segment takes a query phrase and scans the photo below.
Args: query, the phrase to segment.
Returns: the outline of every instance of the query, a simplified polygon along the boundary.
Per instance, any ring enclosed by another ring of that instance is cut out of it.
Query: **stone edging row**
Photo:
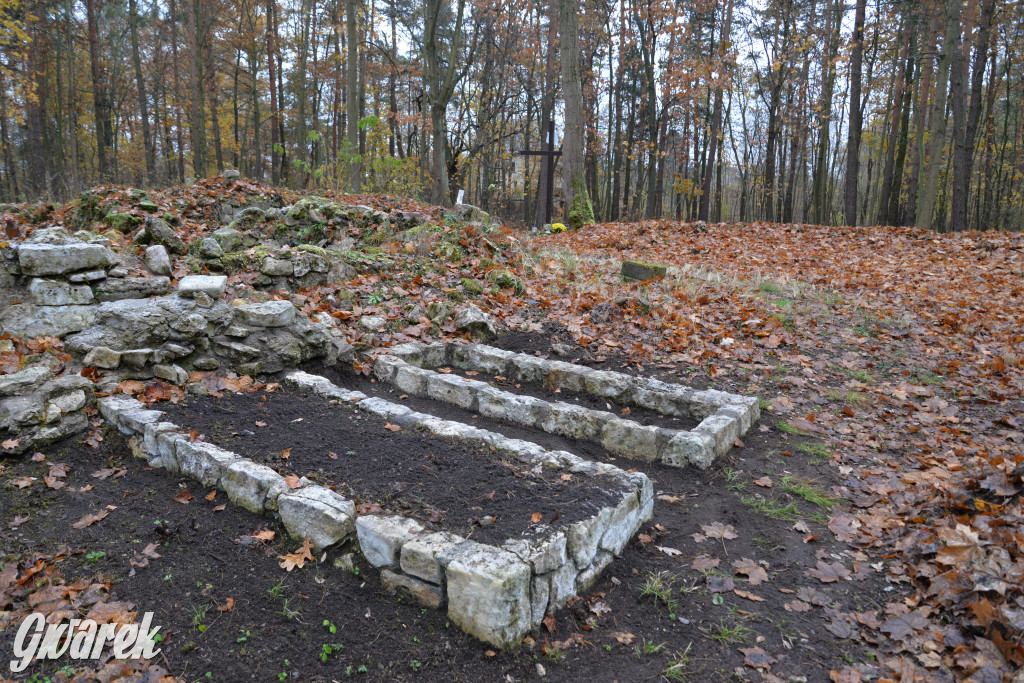
[[[338,387],[325,378],[296,371],[286,376],[287,382],[403,426],[498,449],[532,465],[562,468],[583,476],[598,477],[612,490],[624,492],[619,503],[540,540],[510,539],[501,547],[483,544],[445,532],[428,532],[414,519],[399,516],[357,515],[354,503],[331,490],[303,479],[299,489],[291,489],[279,472],[206,442],[192,442],[181,427],[161,419],[164,413],[127,396],[111,396],[97,400],[102,415],[132,439],[133,449],[153,466],[193,477],[206,485],[224,490],[231,501],[255,513],[277,513],[289,534],[300,539],[308,536],[318,550],[355,538],[367,562],[380,569],[384,584],[407,591],[420,602],[437,609],[446,606],[451,620],[469,634],[500,647],[514,646],[525,633],[540,625],[545,615],[561,607],[574,595],[587,589],[653,513],[653,485],[643,473],[628,473],[615,466],[591,462],[564,451],[548,451],[538,445],[414,411],[405,406]]]
[[[625,457],[682,467],[691,464],[704,468],[731,449],[736,439],[746,433],[760,417],[759,399],[715,390],[696,390],[690,387],[521,354],[485,345],[455,342],[426,344],[414,342],[393,347],[375,360],[375,376],[409,394],[443,401],[494,419],[503,420],[565,436],[597,442],[611,452]],[[611,413],[562,402],[553,402],[500,390],[484,382],[431,370],[447,364],[466,370],[504,376],[520,382],[537,382],[556,389],[598,396],[671,416],[702,420],[693,430],[676,430],[644,425]]]

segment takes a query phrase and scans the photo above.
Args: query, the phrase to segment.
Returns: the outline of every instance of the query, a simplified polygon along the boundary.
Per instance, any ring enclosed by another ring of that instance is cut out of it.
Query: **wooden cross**
[[[545,203],[544,224],[550,223],[553,212],[553,188],[554,160],[556,156],[561,156],[562,152],[554,149],[554,122],[552,119],[549,123],[547,140],[545,145],[546,149],[541,151],[527,150],[523,150],[517,153],[526,156],[542,156],[546,157],[547,169],[547,180]]]

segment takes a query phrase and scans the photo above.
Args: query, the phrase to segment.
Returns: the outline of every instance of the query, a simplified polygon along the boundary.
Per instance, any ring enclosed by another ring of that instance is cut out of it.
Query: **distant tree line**
[[[786,0],[538,0],[0,0],[0,197],[5,201],[66,198],[96,184],[168,185],[238,167],[248,178],[298,188],[401,194],[448,205],[462,188],[470,201],[531,225],[543,211],[535,199],[549,181],[541,157],[516,154],[523,149],[540,149],[550,120],[556,121],[565,146],[555,182],[567,212],[581,192],[599,221],[656,218],[917,226],[939,230],[1020,229],[1024,224],[1024,5],[1014,0]]]

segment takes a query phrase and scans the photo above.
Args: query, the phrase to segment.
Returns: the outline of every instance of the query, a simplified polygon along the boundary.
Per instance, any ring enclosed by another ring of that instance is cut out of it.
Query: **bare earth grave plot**
[[[576,593],[587,589],[651,514],[654,492],[646,475],[625,473],[617,467],[587,462],[569,453],[551,452],[533,444],[414,412],[405,407],[338,388],[325,379],[303,373],[291,373],[287,381],[338,401],[338,411],[358,409],[388,420],[380,429],[389,425],[414,430],[418,428],[449,439],[460,448],[463,470],[470,474],[474,456],[465,447],[490,447],[542,474],[545,470],[589,483],[590,493],[573,487],[575,499],[566,495],[565,521],[555,526],[560,510],[543,527],[543,513],[535,520],[527,499],[520,517],[532,521],[498,546],[469,540],[434,522],[432,530],[417,519],[400,515],[359,514],[353,501],[328,488],[279,472],[211,444],[191,440],[179,426],[162,420],[163,412],[146,409],[132,398],[112,397],[101,401],[101,411],[126,433],[143,438],[137,445],[152,465],[191,475],[205,485],[224,489],[232,501],[252,511],[276,512],[294,537],[309,537],[317,550],[355,539],[368,562],[383,569],[383,581],[405,589],[428,607],[447,607],[449,617],[469,633],[501,647],[512,645]],[[500,487],[502,477],[496,476],[493,484]],[[328,430],[338,423],[319,425]],[[307,428],[318,429],[313,419]],[[353,469],[338,468],[349,475]]]
[[[257,434],[236,418],[224,426],[214,398],[197,405],[170,409],[177,423],[164,421],[164,412],[147,409],[135,399],[115,396],[101,400],[101,412],[125,433],[136,437],[136,447],[151,463],[226,491],[232,501],[252,511],[278,515],[292,537],[309,539],[317,551],[354,540],[370,564],[383,570],[382,579],[433,608],[446,608],[450,618],[467,632],[502,648],[514,644],[572,597],[587,590],[653,512],[653,486],[645,474],[628,474],[614,465],[586,461],[566,451],[550,451],[533,443],[411,410],[405,406],[338,387],[323,377],[292,371],[285,382],[333,401],[336,410],[295,417],[301,428],[250,443],[243,437]],[[617,455],[672,465],[707,464],[748,430],[757,415],[757,401],[716,391],[701,391],[472,344],[404,345],[377,359],[377,374],[402,389],[543,431],[595,441]],[[640,424],[609,413],[505,392],[477,381],[411,366],[400,358],[427,365],[447,362],[586,392],[668,415],[703,418],[692,430],[677,430]],[[386,502],[393,494],[424,482],[402,481],[401,470],[425,455],[430,463],[417,463],[427,474],[442,463],[453,472],[446,486],[424,486],[415,505]],[[352,411],[368,414],[381,436],[390,430],[389,453],[369,466],[360,460],[353,434],[366,428]],[[474,514],[472,490],[454,491],[460,483],[495,488],[514,501],[496,514]],[[279,415],[272,394],[244,414],[256,429],[268,423],[253,418],[263,406],[268,420]],[[322,437],[310,451],[302,442],[292,462],[292,444],[308,432]],[[505,470],[480,461],[486,457],[512,459]],[[213,440],[212,444],[194,438],[199,425]],[[307,471],[327,487],[301,476]],[[402,429],[430,434],[419,439]],[[534,488],[518,486],[526,476]]]

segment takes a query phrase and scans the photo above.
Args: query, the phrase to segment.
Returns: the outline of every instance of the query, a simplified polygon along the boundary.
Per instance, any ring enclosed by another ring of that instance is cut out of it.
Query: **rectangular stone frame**
[[[597,442],[613,454],[645,461],[659,461],[672,466],[695,465],[703,469],[728,452],[761,416],[758,397],[747,397],[715,390],[697,390],[686,386],[522,354],[480,344],[456,342],[425,344],[415,342],[396,346],[376,358],[374,371],[378,378],[411,395],[443,401],[490,418],[504,420],[550,433]],[[505,377],[516,381],[541,383],[554,389],[589,394],[668,415],[701,420],[693,430],[675,430],[641,424],[614,414],[560,401],[549,401],[501,390],[484,382],[434,371],[444,365]]]
[[[448,615],[463,631],[501,648],[512,647],[529,631],[540,626],[545,615],[559,609],[573,596],[590,588],[603,570],[653,514],[653,486],[647,475],[581,459],[566,451],[548,451],[538,445],[414,411],[405,406],[338,387],[324,377],[292,371],[285,381],[345,405],[371,413],[408,429],[416,429],[493,448],[534,466],[558,467],[607,485],[610,490],[624,491],[619,503],[557,532],[530,539],[509,539],[499,547],[464,539],[453,534],[425,531],[417,521],[402,516],[358,515],[354,503],[331,490],[303,479],[299,489],[291,489],[277,471],[208,443],[190,441],[185,429],[161,419],[164,413],[127,396],[109,396],[97,401],[102,415],[129,438],[134,452],[154,466],[190,476],[226,492],[230,500],[256,513],[278,515],[291,537],[308,538],[318,550],[355,540],[367,561],[381,570],[384,584],[407,591],[426,606],[447,608]]]

